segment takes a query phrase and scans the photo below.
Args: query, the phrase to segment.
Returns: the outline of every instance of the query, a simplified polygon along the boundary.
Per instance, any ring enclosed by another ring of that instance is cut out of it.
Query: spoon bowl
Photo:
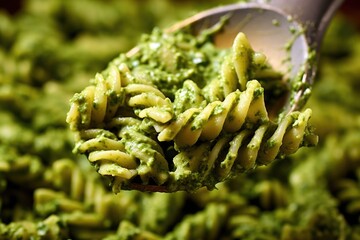
[[[233,4],[215,8],[199,13],[172,26],[168,31],[175,31],[189,26],[195,35],[199,33],[203,30],[215,25],[225,16],[229,17],[222,30],[217,33],[214,38],[215,45],[221,48],[225,48],[230,47],[237,33],[242,32],[246,34],[254,50],[264,53],[268,57],[268,61],[271,66],[284,74],[284,79],[288,79],[292,91],[284,105],[284,111],[288,112],[301,109],[306,102],[308,96],[315,77],[319,48],[325,31],[333,15],[344,0],[319,0],[315,1],[309,0],[273,0],[271,1],[255,1],[244,3]]]
[[[244,3],[233,4],[207,10],[174,25],[166,30],[170,32],[186,28],[190,28],[191,32],[195,35],[220,23],[223,23],[221,30],[216,32],[214,36],[214,42],[217,47],[222,48],[227,48],[231,47],[236,36],[239,32],[243,32],[247,37],[252,46],[255,51],[262,52],[268,59],[269,64],[277,71],[283,72],[284,80],[291,88],[288,95],[284,97],[284,101],[281,101],[280,107],[276,106],[275,115],[279,113],[291,113],[292,111],[301,110],[311,92],[311,87],[313,83],[317,67],[318,54],[323,36],[328,24],[336,10],[344,0],[271,0],[265,2],[255,1]],[[159,192],[169,192],[168,186],[148,185],[144,185],[140,183],[130,183],[128,188],[142,191]],[[138,51],[136,47],[126,54],[130,56]],[[226,21],[223,22],[225,16]]]

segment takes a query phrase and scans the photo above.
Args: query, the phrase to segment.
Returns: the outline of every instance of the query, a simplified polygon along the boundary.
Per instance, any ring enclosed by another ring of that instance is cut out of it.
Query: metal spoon
[[[277,70],[283,71],[288,79],[293,79],[301,73],[298,89],[290,96],[285,104],[285,111],[292,111],[301,109],[307,100],[307,93],[313,83],[317,67],[318,53],[324,34],[333,15],[338,8],[342,4],[343,0],[270,0],[266,1],[256,0],[250,2],[233,4],[211,9],[197,14],[172,26],[168,31],[174,31],[189,26],[195,35],[203,30],[213,26],[219,22],[224,15],[230,16],[223,29],[215,35],[215,44],[219,47],[230,47],[236,35],[240,32],[244,32],[255,50],[264,53],[268,58],[269,63]],[[143,191],[168,192],[167,186],[144,185],[135,183],[130,183],[130,189],[137,189]],[[135,53],[138,49],[134,48],[126,54],[130,56]]]
[[[324,34],[333,15],[338,8],[342,4],[343,0],[254,0],[249,2],[233,4],[215,8],[204,11],[174,25],[168,30],[172,31],[190,26],[194,34],[198,33],[202,30],[210,27],[219,22],[223,16],[228,15],[229,18],[223,30],[218,33],[215,37],[215,44],[219,47],[230,47],[235,37],[238,32],[244,32],[255,50],[264,53],[268,58],[269,62],[275,69],[283,72],[288,79],[293,79],[299,74],[301,74],[299,83],[295,92],[292,93],[285,104],[285,111],[292,111],[301,109],[306,102],[310,87],[313,83],[317,68],[318,53]]]

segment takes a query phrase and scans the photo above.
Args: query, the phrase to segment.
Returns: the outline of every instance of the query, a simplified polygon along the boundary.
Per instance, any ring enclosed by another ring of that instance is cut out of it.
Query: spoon
[[[301,109],[306,102],[316,73],[320,47],[324,34],[333,15],[343,2],[343,0],[253,0],[249,2],[227,5],[211,9],[201,12],[170,27],[167,31],[172,32],[189,26],[194,35],[219,23],[224,16],[228,17],[222,31],[217,32],[214,38],[215,45],[220,48],[227,48],[231,46],[236,35],[240,32],[245,33],[254,50],[264,53],[267,57],[270,64],[276,69],[284,73],[286,79],[290,79],[290,86],[298,85],[297,87],[290,95],[284,106],[284,112],[289,112]],[[168,192],[166,186],[155,186],[132,183],[129,188],[144,191]],[[127,53],[129,57],[138,50],[136,47]]]
[[[189,26],[195,35],[203,30],[212,26],[219,22],[223,16],[228,15],[229,18],[224,27],[223,31],[219,31],[215,36],[215,46],[222,48],[231,46],[237,33],[242,32],[247,36],[254,50],[264,53],[267,57],[270,64],[275,69],[283,72],[286,79],[298,79],[297,87],[285,104],[285,111],[289,112],[301,109],[306,102],[317,70],[317,63],[319,56],[319,51],[324,34],[333,15],[343,2],[343,0],[253,0],[249,2],[227,5],[207,10],[199,13],[174,25],[167,30],[171,32]]]

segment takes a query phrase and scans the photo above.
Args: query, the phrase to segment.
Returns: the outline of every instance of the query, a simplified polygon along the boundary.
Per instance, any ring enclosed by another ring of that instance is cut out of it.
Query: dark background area
[[[12,1],[6,0],[1,0],[0,3],[0,9],[4,9],[10,13],[12,14],[16,12],[21,6],[22,1],[20,0],[10,0]]]

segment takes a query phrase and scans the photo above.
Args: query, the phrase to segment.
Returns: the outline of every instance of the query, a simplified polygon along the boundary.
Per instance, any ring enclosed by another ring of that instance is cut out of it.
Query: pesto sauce
[[[276,101],[286,90],[281,75],[269,66],[264,55],[254,51],[243,33],[239,33],[235,39],[231,49],[218,49],[212,41],[212,35],[221,29],[222,23],[197,36],[192,35],[186,28],[169,34],[156,28],[149,34],[143,36],[132,54],[121,54],[110,63],[104,74],[110,74],[110,68],[120,70],[120,78],[123,91],[117,94],[112,90],[105,92],[109,106],[120,106],[115,114],[119,120],[115,120],[111,126],[107,127],[106,116],[104,122],[91,127],[105,128],[116,135],[128,154],[138,161],[138,166],[132,170],[136,173],[135,184],[149,185],[154,184],[166,186],[170,191],[183,190],[191,191],[204,186],[212,190],[217,183],[249,168],[241,165],[246,163],[246,159],[240,161],[234,158],[248,157],[256,164],[256,150],[249,141],[261,124],[267,124],[272,121],[267,117],[268,104]],[[78,104],[81,121],[85,126],[90,120],[86,114],[92,114],[85,97],[80,95],[74,95],[73,101]],[[130,91],[126,92],[126,88],[130,84],[145,84],[155,93],[147,92],[138,96],[144,101],[135,100],[128,106],[127,102],[136,97]],[[228,156],[229,143],[245,130],[244,140],[240,140],[238,153]],[[152,117],[150,111],[160,115],[169,112],[167,120],[162,121]],[[210,163],[209,159],[213,148],[218,148],[220,152],[213,156]],[[177,136],[179,130],[172,129],[172,123],[184,131]],[[127,186],[134,180],[130,178],[123,181],[123,185]],[[184,113],[192,115],[182,116],[187,122],[181,122],[179,115]],[[221,165],[220,161],[227,156],[227,163]],[[255,142],[262,142],[262,137],[256,137]],[[96,80],[91,87],[98,89]],[[137,119],[133,123],[123,119]],[[239,119],[240,124],[234,123],[234,118]],[[257,87],[247,89],[246,84]],[[240,107],[243,112],[234,114]],[[157,138],[164,132],[163,140]],[[240,94],[230,95],[236,90]],[[224,130],[227,123],[230,130]],[[171,146],[173,151],[166,152]],[[160,92],[161,98],[154,92]],[[259,75],[260,81],[254,80]],[[170,127],[169,131],[161,131]],[[233,157],[235,162],[230,161]]]
[[[184,30],[179,31],[172,33],[165,33],[158,29],[156,29],[149,35],[143,36],[140,42],[137,46],[138,50],[135,54],[128,56],[122,55],[112,62],[125,62],[129,67],[134,76],[134,81],[154,85],[169,98],[172,100],[175,116],[183,112],[191,107],[199,108],[201,110],[208,104],[214,100],[209,98],[208,90],[205,86],[211,85],[211,81],[218,81],[220,70],[225,58],[230,54],[230,49],[219,49],[211,42],[210,33],[214,33],[214,31],[208,31],[203,36],[196,37]],[[213,188],[218,181],[216,174],[211,174],[205,178],[201,175],[201,167],[195,172],[181,173],[177,171],[176,182],[169,184],[170,188],[181,190],[182,187],[187,190],[196,189],[202,186]],[[248,78],[256,75],[258,71],[268,70],[272,71],[271,67],[265,64],[263,57],[247,48],[246,55],[250,57],[249,62],[250,66],[246,69],[245,77]],[[128,134],[124,139],[124,144],[129,148],[142,149],[143,152],[150,154],[149,150],[154,146],[144,144],[139,142],[139,139],[134,139]],[[255,99],[268,90],[273,90],[276,84],[280,85],[281,75],[277,75],[279,76],[272,79],[273,84],[264,84],[266,89],[260,88],[255,91],[254,96]],[[207,119],[200,119],[194,123],[195,113],[188,122],[192,122],[191,131],[195,131],[201,129],[207,121]],[[185,157],[178,157],[177,162],[184,167],[188,166],[194,156],[190,153],[184,155]],[[221,105],[217,105],[211,112],[211,116],[220,114],[225,110]],[[254,129],[255,124],[245,121],[244,128]],[[185,149],[177,149],[177,151],[192,151]],[[137,127],[133,126],[134,130],[138,131]],[[223,91],[220,89],[215,89],[215,91]],[[130,145],[127,141],[133,142]],[[171,159],[167,159],[170,164]],[[230,64],[229,67],[234,68]]]

